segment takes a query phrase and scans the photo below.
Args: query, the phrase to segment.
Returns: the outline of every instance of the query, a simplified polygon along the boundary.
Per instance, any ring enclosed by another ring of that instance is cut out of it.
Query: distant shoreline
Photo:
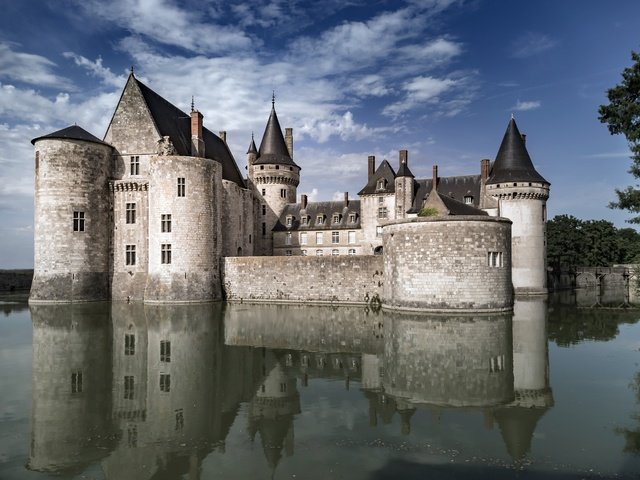
[[[34,271],[33,269],[0,269],[0,292],[17,291],[25,291],[30,289],[33,277]]]

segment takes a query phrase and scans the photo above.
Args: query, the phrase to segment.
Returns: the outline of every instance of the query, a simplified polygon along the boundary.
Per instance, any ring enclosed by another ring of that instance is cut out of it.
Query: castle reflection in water
[[[327,307],[225,304],[160,306],[125,304],[31,306],[33,325],[33,398],[31,451],[27,469],[66,474],[81,473],[91,464],[99,463],[107,479],[139,479],[190,474],[190,478],[198,478],[203,459],[213,451],[225,452],[225,440],[242,404],[247,404],[247,435],[255,441],[259,437],[267,463],[274,470],[283,455],[293,455],[296,417],[300,412],[300,392],[317,378],[341,379],[346,389],[359,389],[369,402],[369,425],[388,424],[398,415],[402,434],[410,434],[412,417],[417,410],[431,410],[436,417],[448,409],[466,409],[484,416],[486,427],[498,429],[510,456],[516,461],[527,455],[538,419],[554,404],[549,386],[546,299],[516,300],[513,315],[473,316],[430,316],[371,311],[360,307]]]

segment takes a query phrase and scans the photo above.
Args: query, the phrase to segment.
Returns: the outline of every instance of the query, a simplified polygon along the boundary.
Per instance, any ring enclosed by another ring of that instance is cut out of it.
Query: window
[[[464,203],[469,205],[473,204],[473,196],[464,196]]]
[[[167,363],[171,362],[171,342],[167,340],[164,340],[160,341],[160,361],[163,362]]]
[[[264,165],[260,165],[260,170],[264,170]]]
[[[285,238],[285,244],[287,245],[291,245],[292,243],[292,234],[291,232],[287,232]]]
[[[281,189],[280,192],[280,197],[283,198],[287,198],[287,190],[285,189]]]
[[[385,207],[379,207],[378,210],[378,218],[381,219],[387,218],[387,208]]]
[[[279,170],[280,166],[278,164],[277,166],[276,164],[275,169]]]
[[[125,248],[125,264],[128,266],[132,266],[136,264],[136,246],[134,245],[126,245]]]
[[[171,214],[161,214],[161,232],[164,233],[170,233],[172,230],[172,228],[171,221],[172,223]]]
[[[139,156],[131,156],[130,159],[130,175],[139,175]]]
[[[494,373],[499,372],[504,370],[505,366],[505,356],[503,355],[499,355],[495,357],[491,357],[489,361],[489,369],[491,373]]]
[[[304,227],[305,226],[309,224],[309,218],[308,216],[305,216],[301,217],[301,223]]]
[[[286,393],[287,389],[287,384],[283,382],[281,382],[279,386],[280,386],[280,392],[282,393]]]
[[[307,256],[307,250],[302,250],[301,253],[302,256]]]
[[[488,252],[487,255],[487,263],[489,267],[502,267],[502,252]]]
[[[75,371],[77,372],[72,372],[71,377],[71,393],[82,393],[83,389],[83,376],[82,371]]]
[[[162,244],[161,247],[161,264],[171,264],[171,244]]]
[[[348,243],[351,244],[355,244],[356,242],[356,232],[354,231],[349,231],[348,234]]]
[[[349,213],[349,223],[355,223],[356,221],[356,215],[355,213],[351,213],[350,215]]]
[[[134,377],[132,376],[125,376],[124,379],[124,399],[133,399],[134,397]]]
[[[266,215],[266,206],[264,203],[262,206],[262,214],[263,216]]]
[[[319,225],[323,225],[324,223],[324,215],[318,215],[316,219],[316,224]]]
[[[334,224],[336,224],[340,223],[340,215],[338,214],[334,214],[333,216],[333,220],[332,220]]]
[[[183,177],[179,177],[177,180],[177,196],[180,197],[185,197],[186,195],[186,179]]]
[[[184,416],[183,409],[179,409],[175,410],[175,430],[178,431],[182,430],[184,426]]]
[[[265,236],[266,234],[266,224],[264,221],[262,224],[262,235]]]
[[[385,183],[386,183],[384,179],[379,179],[377,182],[377,190],[383,190],[385,187]]]
[[[126,203],[126,223],[129,224],[134,224],[136,219],[136,204],[134,203]]]
[[[340,241],[340,232],[336,231],[333,231],[332,234],[332,243],[335,244],[339,243]]]
[[[348,255],[350,256],[354,256],[356,254],[356,250],[354,249],[349,249],[348,251]]]
[[[323,232],[316,232],[316,244],[323,244]]]
[[[168,374],[160,374],[160,391],[163,392],[170,392],[170,375]]]
[[[378,196],[378,201],[379,205],[385,204],[384,203],[384,197],[380,196],[379,198]]]
[[[382,228],[381,226],[377,226],[376,229],[376,237],[381,237],[382,235]]]
[[[292,250],[286,250],[285,255],[288,256],[292,256]]]
[[[85,230],[85,212],[81,211],[74,211],[73,214],[73,231],[80,232],[86,231]]]
[[[266,189],[262,188],[264,189],[261,189],[261,193],[263,196],[266,195]]]
[[[308,242],[308,236],[307,232],[301,232],[300,235],[300,244],[302,245],[306,245]]]
[[[317,249],[319,250],[316,250],[316,256],[323,256],[323,251],[321,249]]]
[[[125,349],[124,354],[128,356],[129,355],[134,355],[135,353],[135,335],[133,334],[125,334]]]
[[[293,217],[291,216],[287,216],[286,221],[286,225],[288,226],[292,226],[293,221]]]
[[[333,249],[331,253],[332,256],[339,256],[339,250],[337,249]]]

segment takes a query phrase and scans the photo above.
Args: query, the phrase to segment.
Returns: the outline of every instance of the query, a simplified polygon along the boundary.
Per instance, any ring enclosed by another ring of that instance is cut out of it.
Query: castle
[[[31,303],[119,300],[154,302],[185,302],[218,300],[246,287],[246,263],[233,263],[233,257],[288,256],[278,264],[288,271],[318,271],[319,263],[341,258],[335,269],[384,271],[382,303],[400,308],[439,308],[460,297],[457,289],[471,296],[453,307],[503,311],[512,307],[511,293],[536,294],[546,293],[546,251],[545,228],[549,183],[535,170],[513,117],[510,121],[494,162],[482,159],[479,174],[440,178],[434,165],[432,179],[416,179],[410,170],[407,150],[400,150],[397,172],[386,159],[376,168],[375,156],[368,157],[368,176],[357,201],[345,194],[341,201],[309,202],[306,195],[297,196],[301,168],[293,159],[293,129],[281,130],[274,103],[259,147],[251,140],[247,154],[248,178],[244,178],[227,144],[224,130],[216,134],[204,127],[200,111],[183,112],[134,77],[131,72],[103,140],[75,125],[32,140],[35,147],[35,269],[30,299]],[[356,293],[351,304],[379,293],[371,291]],[[251,294],[252,299],[270,301],[276,294]],[[323,298],[339,299],[339,292],[326,291]],[[277,298],[289,298],[287,292],[279,289]],[[266,275],[256,283],[270,283]]]

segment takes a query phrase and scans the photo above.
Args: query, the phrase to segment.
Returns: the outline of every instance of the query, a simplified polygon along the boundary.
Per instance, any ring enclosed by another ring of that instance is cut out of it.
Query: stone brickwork
[[[449,216],[451,217],[415,218],[389,224],[384,227],[384,282],[383,303],[386,308],[446,311],[454,311],[464,309],[475,311],[493,311],[510,310],[512,306],[510,221],[503,218],[471,216]],[[493,253],[498,254],[491,259]]]
[[[224,232],[223,239],[222,256],[242,256],[253,255],[255,242],[253,200],[253,196],[250,189],[243,189],[233,182],[223,180],[222,231]]]
[[[81,140],[41,139],[35,142],[35,209],[34,232],[35,239],[34,276],[30,298],[30,302],[83,301],[105,300],[109,298],[109,247],[111,236],[111,213],[108,181],[111,177],[112,165],[111,156],[112,148],[107,145]],[[74,224],[74,212],[83,217],[82,224]]]
[[[363,256],[359,257],[228,257],[223,259],[223,287],[228,301],[242,301],[296,303],[331,303],[366,304],[380,297],[382,292],[383,268],[382,258],[378,256]]]
[[[362,236],[362,253],[366,255],[370,255],[374,253],[375,249],[383,245],[382,236],[378,234],[378,228],[391,219],[395,219],[394,214],[396,207],[396,194],[382,193],[379,195],[361,195],[361,214]],[[380,218],[378,216],[380,208],[386,208],[386,218]]]

